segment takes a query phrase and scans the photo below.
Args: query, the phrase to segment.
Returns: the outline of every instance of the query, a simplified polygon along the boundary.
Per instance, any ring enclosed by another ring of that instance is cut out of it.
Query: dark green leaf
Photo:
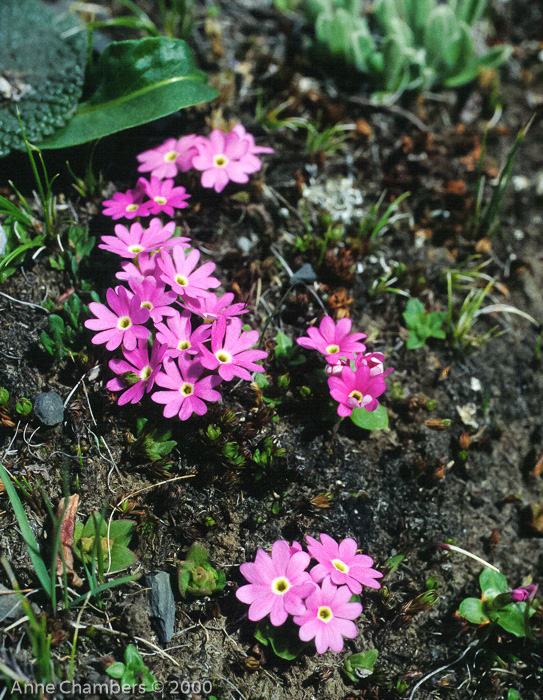
[[[373,672],[375,663],[378,656],[378,651],[375,649],[364,652],[355,654],[346,658],[342,669],[352,682],[355,683],[364,678],[370,676]]]
[[[130,567],[136,563],[137,559],[135,554],[125,546],[114,544],[110,552],[111,558],[110,563],[107,553],[104,556],[104,568],[107,568],[108,573],[121,571]]]
[[[219,93],[206,84],[206,75],[195,67],[192,52],[183,40],[161,37],[154,37],[131,41],[110,43],[94,67],[91,81],[92,97],[80,105],[70,123],[40,144],[44,148],[62,148],[87,142],[166,116],[182,108],[208,101]]]
[[[354,409],[351,415],[351,419],[356,426],[368,430],[383,430],[388,428],[388,415],[385,407],[380,403],[375,411],[368,411],[364,408],[358,408]]]
[[[259,622],[255,631],[255,638],[265,646],[270,645],[274,653],[279,657],[286,660],[292,660],[297,658],[306,645],[306,644],[299,639],[298,632],[299,628],[290,621],[279,627],[274,627],[268,619]]]
[[[474,598],[467,598],[462,601],[459,608],[459,615],[471,622],[478,625],[490,622],[488,615],[486,614],[482,600]]]

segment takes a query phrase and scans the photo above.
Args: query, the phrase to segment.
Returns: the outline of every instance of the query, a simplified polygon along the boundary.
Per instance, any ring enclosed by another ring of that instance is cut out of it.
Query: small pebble
[[[248,254],[253,247],[253,242],[248,238],[244,236],[238,238],[236,245],[242,254]]]
[[[291,276],[290,280],[290,284],[293,286],[299,284],[312,284],[317,278],[317,276],[311,265],[309,263],[305,263],[300,269]]]
[[[34,412],[36,417],[44,426],[54,426],[63,422],[64,418],[64,410],[62,398],[56,392],[52,391],[40,394],[34,399]]]
[[[169,573],[163,571],[159,571],[146,576],[146,583],[149,588],[148,599],[153,626],[162,645],[171,641],[174,632],[175,622],[175,602],[171,586]]]

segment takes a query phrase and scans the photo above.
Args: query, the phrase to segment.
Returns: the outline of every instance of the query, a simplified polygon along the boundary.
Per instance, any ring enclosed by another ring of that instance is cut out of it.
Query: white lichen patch
[[[320,182],[313,182],[309,185],[303,184],[302,195],[307,204],[321,209],[329,213],[334,221],[346,225],[359,222],[363,217],[365,213],[363,206],[363,196],[361,190],[355,186],[354,178],[346,177],[339,177]]]

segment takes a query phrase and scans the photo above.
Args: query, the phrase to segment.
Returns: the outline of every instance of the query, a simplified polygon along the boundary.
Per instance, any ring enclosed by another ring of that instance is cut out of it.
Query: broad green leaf
[[[402,315],[409,329],[410,328],[416,328],[420,321],[421,317],[423,317],[425,313],[425,308],[421,301],[415,298],[410,298],[407,303],[406,308]]]
[[[135,554],[125,546],[115,544],[111,549],[111,561],[109,562],[108,554],[104,554],[104,569],[108,568],[108,573],[118,572],[133,566],[136,562],[137,558]]]
[[[128,546],[134,532],[136,524],[134,521],[126,520],[115,520],[117,521],[112,521],[109,530],[109,538],[115,541],[116,545]],[[104,535],[107,531],[107,528],[104,529]]]
[[[343,669],[342,669],[352,682],[356,683],[360,680],[369,676],[373,673],[375,663],[378,656],[378,652],[376,649],[372,649],[365,652],[353,654],[345,659]]]
[[[290,621],[279,627],[272,626],[270,621],[266,619],[258,623],[255,632],[255,638],[265,646],[270,646],[275,654],[279,657],[286,660],[292,660],[297,658],[306,645],[306,644],[299,639],[298,632],[299,628]]]
[[[208,554],[206,550],[198,544],[194,543],[191,547],[187,555],[187,561],[193,562],[196,566],[200,566],[204,564],[209,564],[209,559]]]
[[[526,603],[522,603],[512,603],[499,610],[493,618],[505,631],[509,632],[518,637],[525,637],[527,632],[528,618],[536,612],[531,606],[526,615]]]
[[[421,337],[418,332],[418,331],[413,329],[409,331],[408,339],[406,343],[407,349],[419,349],[425,345],[426,337]]]
[[[491,601],[498,595],[507,591],[509,587],[506,579],[504,575],[489,568],[485,568],[480,574],[479,579],[480,586],[484,597],[487,601]]]
[[[125,664],[121,662],[116,662],[107,667],[106,672],[110,677],[118,679],[122,677],[125,671]]]
[[[43,148],[64,148],[99,138],[164,117],[182,108],[211,100],[219,94],[206,83],[206,74],[196,69],[192,53],[184,41],[162,37],[152,37],[139,40],[114,42],[109,45],[95,65],[90,82],[92,95],[88,101],[80,104],[70,123],[39,144]]]
[[[382,404],[380,404],[375,411],[368,411],[364,408],[358,408],[354,409],[351,415],[351,419],[356,426],[368,430],[383,430],[388,428],[388,415],[385,408]]]
[[[134,672],[138,672],[144,668],[145,668],[142,657],[134,645],[130,644],[126,647],[125,654],[125,661],[128,668]]]
[[[459,615],[474,624],[481,625],[490,622],[490,620],[485,611],[483,602],[479,599],[473,598],[467,598],[462,601],[459,607]]]

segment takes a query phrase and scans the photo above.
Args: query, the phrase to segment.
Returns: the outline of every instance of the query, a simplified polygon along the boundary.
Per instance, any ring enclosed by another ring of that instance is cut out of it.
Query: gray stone
[[[298,284],[312,284],[317,278],[317,276],[311,265],[309,263],[305,263],[302,267],[293,274],[290,279],[290,285],[294,286]]]
[[[39,394],[35,399],[34,404],[34,411],[35,415],[44,426],[54,426],[63,422],[64,416],[64,411],[62,398],[54,391]]]
[[[236,242],[237,247],[242,254],[248,254],[254,246],[253,242],[248,238],[242,235]]]
[[[154,628],[161,643],[164,644],[170,641],[174,633],[175,623],[175,602],[171,586],[169,573],[163,571],[159,571],[146,576],[146,584],[150,589],[148,592],[148,599],[151,615],[151,621]]]
[[[0,225],[0,255],[4,255],[5,253],[6,248],[7,244],[7,235],[4,228]]]
[[[13,618],[17,616],[23,617],[22,607],[18,595],[15,593],[8,593],[8,589],[0,583],[0,623],[7,619]]]

